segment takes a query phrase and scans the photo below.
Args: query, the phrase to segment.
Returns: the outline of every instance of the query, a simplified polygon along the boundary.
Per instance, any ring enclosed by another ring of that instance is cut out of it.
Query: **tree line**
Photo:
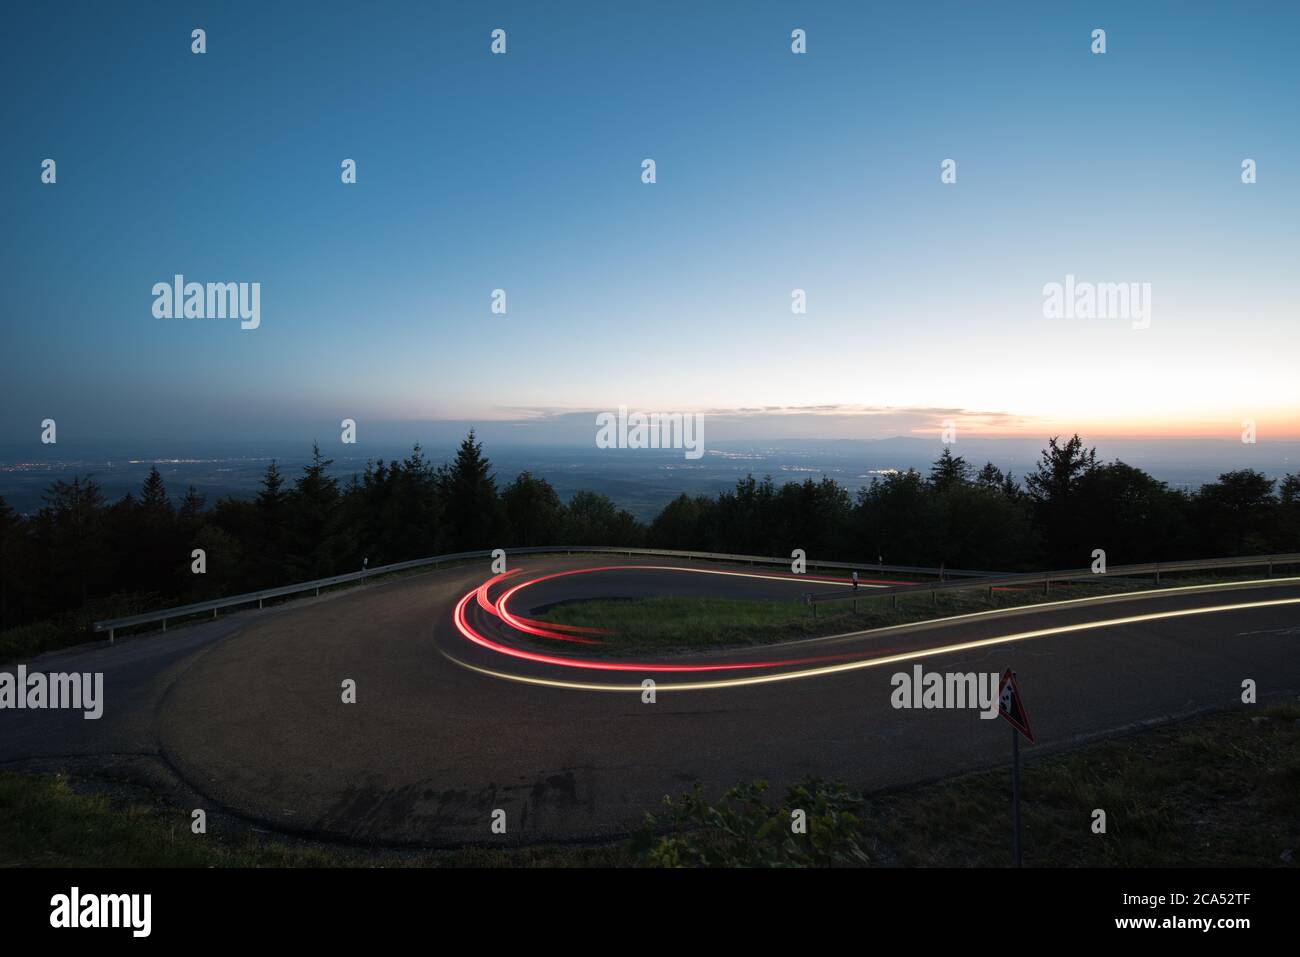
[[[1093,548],[1105,548],[1109,565],[1300,550],[1300,473],[1275,481],[1252,469],[1230,471],[1192,493],[1178,490],[1121,461],[1102,463],[1078,436],[1052,439],[1023,483],[990,462],[977,469],[947,448],[924,476],[915,469],[879,477],[854,494],[830,478],[778,484],[750,475],[716,496],[679,496],[644,524],[600,493],[580,490],[564,503],[547,480],[525,471],[501,487],[472,431],[449,464],[434,466],[417,445],[406,459],[372,462],[344,483],[327,472],[331,462],[314,446],[311,461],[295,475],[285,475],[273,460],[254,498],[223,497],[210,506],[192,486],[174,502],[155,467],[139,490],[110,503],[90,476],[52,483],[36,515],[19,516],[0,499],[0,630],[60,615],[106,617],[282,585],[441,553],[539,545],[616,545],[786,556],[797,547],[815,559],[1013,571],[1088,566]],[[193,549],[204,550],[206,573],[192,573]]]

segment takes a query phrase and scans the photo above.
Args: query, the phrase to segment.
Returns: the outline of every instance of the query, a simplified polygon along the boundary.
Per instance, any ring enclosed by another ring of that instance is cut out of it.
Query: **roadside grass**
[[[1253,711],[1237,710],[1143,732],[1038,761],[1022,762],[1023,859],[1026,866],[1225,867],[1300,866],[1300,707],[1290,705]],[[939,785],[871,798],[863,812],[875,825],[875,837],[896,863],[907,866],[1000,866],[1011,861],[1010,769],[956,779]],[[1106,812],[1106,834],[1093,833],[1093,811]]]
[[[621,846],[543,845],[496,849],[474,846],[442,851],[371,850],[344,845],[302,841],[240,829],[243,833],[222,833],[231,829],[212,826],[206,835],[192,834],[190,813],[173,807],[118,800],[77,789],[65,775],[0,771],[0,867],[237,867],[459,867],[600,866],[632,863]]]
[[[709,650],[760,645],[904,624],[995,609],[1030,606],[1047,602],[1148,590],[1156,587],[1152,582],[1134,579],[1114,579],[1053,585],[1046,596],[1040,586],[993,590],[991,599],[984,588],[898,595],[896,609],[891,596],[865,589],[855,602],[850,598],[818,601],[814,610],[795,598],[786,601],[663,596],[643,598],[608,598],[560,602],[535,611],[532,617],[555,624],[603,629],[613,633],[596,644],[583,646],[584,654],[612,656]],[[1159,587],[1246,581],[1258,576],[1165,577]],[[537,643],[558,647],[564,643],[538,636]]]
[[[707,801],[696,792],[673,800],[630,840],[592,844],[414,851],[332,845],[252,832],[242,825],[210,825],[209,835],[192,835],[188,811],[167,805],[106,797],[90,783],[42,773],[0,772],[0,866],[249,867],[438,867],[793,866],[887,866],[1000,867],[1011,863],[1010,771],[1003,768],[905,789],[858,796],[839,783],[805,779],[778,802],[757,781],[736,786],[731,799]],[[1217,713],[1036,759],[1026,748],[1022,768],[1023,859],[1026,867],[1243,867],[1300,866],[1300,705]],[[809,834],[795,838],[790,831],[790,807],[808,811]],[[1106,834],[1093,833],[1093,809],[1106,811]]]

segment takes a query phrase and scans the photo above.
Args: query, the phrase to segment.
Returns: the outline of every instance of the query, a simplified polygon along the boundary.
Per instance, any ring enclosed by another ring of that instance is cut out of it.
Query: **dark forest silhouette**
[[[404,461],[374,461],[344,484],[326,472],[331,462],[314,446],[311,463],[289,477],[272,461],[254,499],[223,497],[210,507],[192,487],[175,503],[154,468],[139,491],[110,504],[90,477],[52,483],[37,515],[21,517],[0,500],[0,630],[63,615],[79,622],[298,582],[385,564],[464,550],[537,545],[624,545],[782,556],[802,547],[810,558],[1013,571],[1088,566],[1093,548],[1105,548],[1109,564],[1300,550],[1300,473],[1276,482],[1253,470],[1230,471],[1192,493],[1181,492],[1122,462],[1101,463],[1076,435],[1065,441],[1053,438],[1023,485],[991,463],[977,470],[947,448],[925,476],[913,470],[875,479],[855,496],[830,478],[780,484],[750,476],[716,496],[678,497],[644,525],[602,494],[582,490],[563,503],[548,482],[525,471],[501,488],[472,431],[449,464],[434,467],[417,445]],[[191,551],[205,550],[207,574],[191,573]]]

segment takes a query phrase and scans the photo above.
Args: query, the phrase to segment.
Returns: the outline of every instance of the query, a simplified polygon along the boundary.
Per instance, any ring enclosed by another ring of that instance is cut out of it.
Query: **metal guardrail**
[[[1271,578],[1274,566],[1300,565],[1300,553],[1115,566],[1103,574],[1084,569],[1006,575],[995,572],[956,569],[807,560],[807,568],[828,568],[938,576],[937,581],[875,589],[869,595],[891,594],[896,607],[898,595],[929,592],[937,601],[937,592],[977,588],[987,589],[990,599],[995,588],[1041,585],[1047,595],[1051,583],[1106,578],[1120,578],[1154,575],[1157,585],[1162,573],[1246,567],[1266,567]],[[210,612],[215,619],[220,609],[255,604],[260,608],[267,599],[284,597],[333,586],[425,566],[492,557],[494,550],[477,550],[406,561],[355,572],[126,617],[95,622],[92,629],[97,633],[107,632],[112,643],[117,629],[161,621],[164,632],[168,620]],[[790,558],[672,550],[625,548],[610,546],[540,546],[504,549],[507,555],[556,553],[573,554],[620,554],[757,564],[790,565]],[[815,608],[818,601],[847,599],[859,594],[851,588],[841,592],[805,593],[804,600]],[[961,576],[956,580],[947,579],[947,575]]]
[[[505,549],[508,554],[536,552],[593,553],[606,553],[668,557],[679,557],[698,560],[709,560],[734,563],[767,564],[789,566],[793,558],[675,550],[644,549],[608,546],[571,546],[533,548]],[[833,568],[837,569],[937,576],[944,579],[948,575],[967,577],[989,578],[1003,576],[1003,572],[949,568],[945,566],[933,567],[906,566],[878,563],[858,563],[821,560],[806,560],[805,565],[810,568]]]
[[[1109,567],[1103,574],[1089,568],[1027,573],[983,578],[979,580],[940,581],[890,587],[882,593],[891,595],[894,608],[900,595],[929,592],[935,601],[939,592],[977,588],[986,589],[990,600],[995,589],[1042,585],[1044,595],[1050,594],[1050,584],[1099,579],[1118,579],[1154,576],[1156,585],[1160,583],[1162,573],[1170,573],[1239,568],[1266,568],[1268,577],[1272,577],[1274,567],[1300,565],[1300,553],[1280,554],[1229,558],[1148,563]],[[816,603],[820,601],[848,600],[865,596],[852,589],[833,592],[805,593],[804,601],[812,606],[816,615]]]
[[[115,630],[160,621],[165,632],[167,620],[211,612],[215,619],[220,609],[255,604],[261,609],[266,600],[314,591],[317,596],[323,588],[415,568],[474,559],[492,558],[493,550],[477,550],[406,561],[335,576],[135,615],[95,622],[92,630],[97,633],[108,632],[110,642],[115,641]],[[588,553],[638,555],[720,561],[736,563],[790,565],[790,558],[672,550],[630,548],[610,546],[537,546],[503,549],[507,555],[555,553],[574,554]],[[831,568],[938,576],[943,580],[949,575],[989,578],[1002,574],[996,572],[874,564],[861,564],[810,560],[805,563],[810,568]]]

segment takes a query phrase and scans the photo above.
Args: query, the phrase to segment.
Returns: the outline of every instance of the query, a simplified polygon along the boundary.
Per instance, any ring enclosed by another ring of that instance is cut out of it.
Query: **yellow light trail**
[[[864,637],[902,633],[907,630],[916,630],[925,625],[946,624],[974,619],[1016,616],[1064,606],[1115,603],[1144,598],[1202,591],[1235,590],[1256,586],[1272,586],[1300,583],[1300,577],[1274,577],[1272,578],[1208,583],[1121,592],[990,609],[922,620],[872,629],[847,632],[813,638],[804,638],[774,643],[764,647],[778,647],[788,644],[808,644],[823,643],[860,636]],[[926,592],[901,593],[906,597],[922,595]],[[998,590],[1012,590],[1013,586],[994,586]]]
[[[686,691],[716,690],[742,686],[758,685],[816,677],[899,663],[927,656],[952,653],[1064,634],[1145,622],[1229,611],[1300,604],[1300,598],[1290,598],[1161,612],[1026,631],[862,660],[774,674],[721,680],[673,683],[655,682],[655,690]],[[607,692],[640,693],[643,689],[640,684],[608,684],[570,681],[512,674],[474,665],[444,652],[444,656],[464,668],[499,679],[540,686],[574,690]]]

